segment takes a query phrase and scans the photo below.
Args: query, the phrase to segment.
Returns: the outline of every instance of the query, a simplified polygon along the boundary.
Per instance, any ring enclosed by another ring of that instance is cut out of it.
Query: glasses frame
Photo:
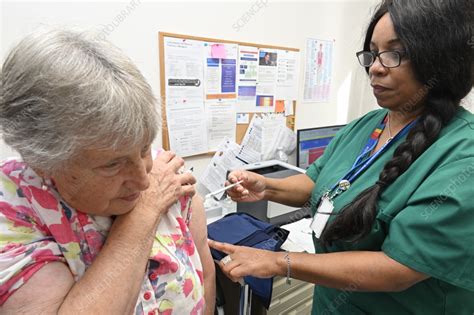
[[[375,62],[376,58],[378,57],[381,64],[383,66],[386,68],[395,68],[400,66],[402,60],[406,55],[406,51],[400,50],[392,50],[382,51],[377,53],[372,51],[367,51],[363,50],[356,53],[356,56],[360,65],[367,68],[371,67]],[[399,58],[398,64],[394,66],[386,66],[384,63],[382,58],[379,56],[385,53],[397,53],[397,54]],[[367,53],[373,56],[373,59],[370,65],[363,65],[360,60],[359,56]]]

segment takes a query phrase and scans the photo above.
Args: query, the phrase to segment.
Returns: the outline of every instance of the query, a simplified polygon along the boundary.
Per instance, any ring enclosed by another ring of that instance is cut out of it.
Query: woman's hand
[[[275,252],[257,249],[249,247],[232,245],[227,243],[223,243],[211,240],[207,240],[210,247],[225,253],[231,258],[225,258],[219,262],[219,266],[226,276],[235,282],[239,282],[243,276],[252,276],[260,278],[270,278],[280,274],[278,265],[278,261],[283,259],[284,252]]]
[[[266,186],[266,181],[264,176],[252,172],[241,170],[237,170],[230,173],[228,177],[228,181],[226,182],[226,186],[237,182],[242,180],[242,183],[228,190],[227,193],[231,198],[232,200],[242,202],[240,201],[251,202],[258,201],[264,199],[264,195]]]
[[[149,174],[150,186],[142,194],[140,203],[149,209],[159,209],[163,212],[165,212],[174,204],[178,201],[180,197],[186,196],[193,197],[195,193],[195,189],[194,185],[196,181],[195,177],[189,172],[179,173],[184,164],[184,160],[173,153],[168,151],[163,151],[154,160],[152,169]]]

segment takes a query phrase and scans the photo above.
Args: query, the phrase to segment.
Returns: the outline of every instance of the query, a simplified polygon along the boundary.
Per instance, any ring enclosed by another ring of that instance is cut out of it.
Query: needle
[[[235,183],[210,193],[205,196],[206,199],[210,197],[225,191],[238,185],[242,183],[244,181],[242,180]],[[215,197],[212,198],[216,199]]]

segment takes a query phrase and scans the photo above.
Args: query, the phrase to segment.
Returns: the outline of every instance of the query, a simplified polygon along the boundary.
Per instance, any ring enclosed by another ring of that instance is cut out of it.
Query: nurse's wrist
[[[287,256],[288,252],[275,252],[276,258],[274,261],[276,261],[274,274],[277,276],[286,277],[288,272],[288,264],[287,259],[284,257]]]
[[[264,194],[263,200],[267,200],[272,201],[273,199],[277,194],[272,184],[272,180],[273,179],[262,176],[264,183],[264,187],[265,187],[263,192]]]

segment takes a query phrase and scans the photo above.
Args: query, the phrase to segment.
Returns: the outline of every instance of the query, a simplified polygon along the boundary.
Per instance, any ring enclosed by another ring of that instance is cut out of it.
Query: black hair
[[[392,159],[385,164],[376,183],[362,192],[349,204],[345,206],[331,223],[326,227],[321,236],[320,241],[324,246],[329,246],[335,241],[357,242],[369,234],[376,218],[378,198],[384,190],[409,168],[412,163],[436,140],[441,130],[454,116],[462,99],[469,93],[473,86],[474,25],[472,0],[383,0],[376,10],[367,29],[363,49],[370,52],[370,43],[376,24],[386,13],[390,15],[397,35],[404,47],[417,80],[424,85],[423,112],[415,125],[408,134],[405,141],[395,149]],[[408,111],[414,110],[415,103],[406,103],[402,109]]]

